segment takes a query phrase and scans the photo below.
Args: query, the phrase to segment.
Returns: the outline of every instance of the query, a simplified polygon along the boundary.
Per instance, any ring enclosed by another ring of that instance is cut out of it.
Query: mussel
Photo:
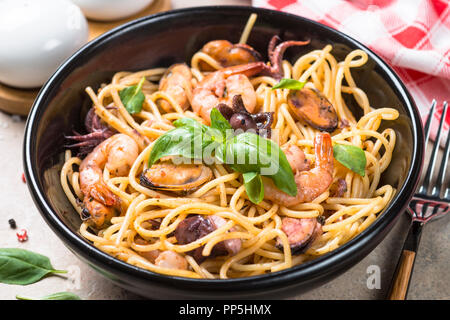
[[[294,115],[298,119],[302,119],[314,128],[331,133],[338,127],[338,117],[335,109],[329,100],[321,93],[314,89],[304,88],[300,90],[291,90],[288,95],[287,100],[289,106]]]
[[[175,164],[165,160],[164,162],[158,163],[147,169],[140,175],[140,184],[143,186],[154,190],[169,191],[177,193],[190,193],[205,183],[211,180],[213,176],[212,171],[209,167],[201,164]]]
[[[261,54],[254,49],[250,46],[246,44],[234,44],[226,40],[214,40],[205,44],[200,51],[209,55],[219,62],[222,67],[228,67],[238,65],[245,64],[262,60]],[[214,71],[214,69],[207,64],[202,61],[201,60],[200,67],[204,71]]]

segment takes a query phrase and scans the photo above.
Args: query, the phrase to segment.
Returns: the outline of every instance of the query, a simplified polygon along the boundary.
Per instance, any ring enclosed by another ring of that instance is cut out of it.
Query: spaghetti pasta
[[[228,278],[252,276],[286,269],[332,251],[350,240],[374,222],[395,194],[395,189],[389,185],[379,185],[381,175],[389,165],[396,142],[395,130],[388,129],[378,132],[382,120],[395,120],[399,114],[394,108],[372,108],[364,91],[357,87],[350,70],[364,65],[368,59],[366,53],[360,50],[351,51],[341,62],[332,55],[332,45],[326,45],[323,49],[312,51],[298,58],[293,64],[283,60],[284,77],[306,82],[305,88],[316,89],[332,103],[342,124],[331,135],[333,143],[356,146],[363,149],[367,160],[364,176],[359,175],[334,160],[333,183],[343,180],[348,188],[341,194],[335,195],[328,189],[313,200],[291,206],[286,206],[267,199],[257,204],[250,201],[243,183],[242,175],[223,164],[211,164],[213,178],[190,194],[176,194],[147,188],[140,184],[139,175],[148,168],[148,159],[156,139],[173,128],[175,120],[187,117],[204,123],[202,118],[190,108],[183,110],[174,97],[158,90],[158,83],[167,69],[159,68],[133,72],[117,72],[109,84],[104,85],[96,92],[89,86],[86,91],[91,99],[97,116],[111,128],[132,138],[139,146],[139,153],[127,174],[117,175],[105,166],[102,170],[102,177],[109,191],[119,198],[121,205],[119,214],[111,219],[109,224],[97,229],[86,221],[81,224],[80,234],[99,249],[124,261],[151,271],[173,276],[200,278]],[[292,144],[302,149],[308,161],[315,163],[314,138],[320,131],[293,116],[287,102],[289,89],[271,89],[279,80],[266,75],[251,78],[250,82],[256,94],[256,111],[273,112],[272,139],[282,146]],[[304,253],[293,255],[287,235],[282,229],[282,219],[287,217],[297,219],[323,219],[322,232]],[[67,150],[61,173],[61,185],[69,200],[78,213],[83,213],[79,168],[83,160]],[[186,244],[178,243],[174,233],[183,221],[194,214],[205,217],[215,215],[226,222],[206,235]],[[128,86],[137,85],[143,76],[145,80],[142,88],[145,98],[142,111],[130,116],[120,97],[120,91]],[[200,61],[215,69],[221,69],[220,63],[204,52],[197,52],[191,60],[192,86],[196,86],[208,74],[200,69]],[[224,241],[238,238],[242,245],[237,254],[213,256],[198,262],[189,253],[200,248],[203,256],[209,256],[215,246]],[[186,260],[187,269],[171,268],[146,258],[146,254],[155,250],[175,252]],[[342,96],[351,94],[365,115],[357,121]],[[239,42],[245,44],[256,18],[252,16]],[[173,108],[170,112],[163,110],[159,103],[163,99]],[[156,222],[157,227],[148,222]]]

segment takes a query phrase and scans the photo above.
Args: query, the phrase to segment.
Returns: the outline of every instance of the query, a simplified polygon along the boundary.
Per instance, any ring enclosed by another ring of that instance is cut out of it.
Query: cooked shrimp
[[[186,270],[188,266],[188,264],[185,258],[181,255],[175,252],[167,250],[160,253],[158,257],[156,258],[155,263],[158,266],[166,268],[175,269]]]
[[[322,233],[322,225],[318,222],[316,218],[299,218],[283,217],[282,220],[281,230],[287,235],[291,250],[292,254],[299,254],[305,251]],[[281,238],[277,238],[276,246],[281,250],[283,249]]]
[[[288,144],[281,147],[282,151],[284,152],[289,163],[292,168],[294,173],[302,171],[305,171],[310,169],[310,162],[305,156],[304,152],[297,146],[293,144]]]
[[[152,263],[158,266],[166,268],[186,270],[188,266],[186,259],[181,255],[172,251],[168,251],[153,250],[145,252],[139,252],[140,255]],[[144,239],[139,236],[137,236],[135,240],[136,244],[141,245],[147,245],[150,243]]]
[[[166,71],[161,80],[159,86],[159,90],[164,92],[171,96],[178,104],[184,111],[189,107],[192,94],[192,74],[190,68],[186,64],[182,63],[178,63],[173,65]],[[161,100],[157,103],[167,112],[173,111],[173,107],[168,102],[164,100]]]
[[[295,181],[297,185],[297,195],[294,197],[287,194],[281,191],[275,186],[271,180],[264,178],[264,182],[265,198],[278,203],[279,204],[288,207],[304,202],[309,202],[315,199],[329,188],[333,180],[334,159],[331,136],[327,133],[321,133],[316,135],[314,143],[316,160],[315,161],[315,167],[308,171],[297,171],[295,175]]]
[[[226,40],[215,40],[209,42],[205,44],[201,50],[201,52],[206,53],[217,61],[223,67],[227,67],[239,65],[259,61],[261,60],[261,55],[254,49],[250,46],[246,44],[233,44]],[[200,64],[200,68],[204,71],[214,71],[209,65],[202,61]]]
[[[139,254],[150,262],[153,263],[155,263],[155,261],[160,254],[161,251],[156,249],[154,250],[146,251],[142,252],[138,252]],[[135,239],[135,243],[139,245],[148,245],[151,243],[139,236],[138,235]]]
[[[84,196],[83,203],[84,206],[83,215],[89,215],[91,220],[98,228],[113,217],[116,210],[120,208],[120,198],[110,191],[103,179],[103,168],[106,167],[114,176],[122,176],[127,174],[138,155],[139,149],[135,141],[130,137],[124,134],[116,134],[107,139],[97,146],[82,162],[80,166],[80,184],[81,190]]]
[[[244,65],[240,65],[219,70],[208,75],[196,86],[193,92],[192,107],[194,111],[205,120],[208,125],[210,122],[210,111],[220,103],[232,104],[232,100],[235,95],[241,95],[245,106],[248,112],[253,113],[256,107],[256,94],[253,86],[247,78],[262,71],[263,65],[256,63],[251,63]]]

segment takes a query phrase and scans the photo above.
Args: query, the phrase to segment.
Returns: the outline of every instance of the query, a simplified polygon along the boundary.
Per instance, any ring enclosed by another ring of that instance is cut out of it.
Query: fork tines
[[[441,116],[433,147],[426,172],[422,183],[410,204],[412,211],[416,212],[415,217],[427,220],[433,216],[447,213],[449,209],[450,196],[449,187],[446,188],[441,198],[441,191],[444,186],[449,157],[450,148],[449,129],[445,133],[444,124],[447,113],[448,103],[444,102]],[[437,102],[434,99],[425,125],[425,147],[427,147],[435,111]],[[432,180],[436,165],[441,139],[446,142],[435,185],[432,188],[431,192],[429,192],[430,186]]]
[[[437,179],[436,184],[433,188],[431,194],[428,194],[429,185],[430,185],[435,167],[441,139],[443,135],[443,129],[448,107],[448,103],[444,101],[444,107],[441,116],[437,133],[435,139],[429,163],[423,182],[418,191],[418,194],[423,195],[430,195],[435,197],[439,197],[445,179],[445,175],[447,167],[450,148],[449,141],[449,135],[447,130],[445,141],[446,139],[446,144]],[[425,147],[427,146],[429,138],[436,105],[436,101],[434,99],[425,127]],[[449,197],[449,189],[447,187],[444,198]]]

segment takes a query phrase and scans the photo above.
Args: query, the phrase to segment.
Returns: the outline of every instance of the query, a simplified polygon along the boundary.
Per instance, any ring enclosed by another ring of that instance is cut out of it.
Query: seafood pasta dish
[[[160,274],[194,278],[221,279],[255,276],[287,269],[325,254],[345,244],[372,224],[391,200],[396,191],[393,186],[380,184],[380,177],[390,163],[396,140],[394,129],[379,130],[382,122],[397,119],[398,111],[388,106],[372,106],[365,93],[353,79],[351,69],[363,66],[369,58],[363,50],[353,50],[341,62],[336,59],[329,44],[318,50],[308,50],[309,39],[284,40],[275,35],[268,41],[268,61],[251,46],[251,30],[257,17],[251,15],[237,44],[222,38],[208,42],[185,63],[134,72],[120,71],[98,88],[85,88],[93,104],[85,116],[83,132],[75,132],[66,138],[65,162],[61,170],[61,184],[69,200],[82,219],[80,234],[97,248],[125,262]],[[283,59],[284,51],[301,46],[305,53],[293,61]],[[351,96],[363,115],[358,120],[343,99]]]

